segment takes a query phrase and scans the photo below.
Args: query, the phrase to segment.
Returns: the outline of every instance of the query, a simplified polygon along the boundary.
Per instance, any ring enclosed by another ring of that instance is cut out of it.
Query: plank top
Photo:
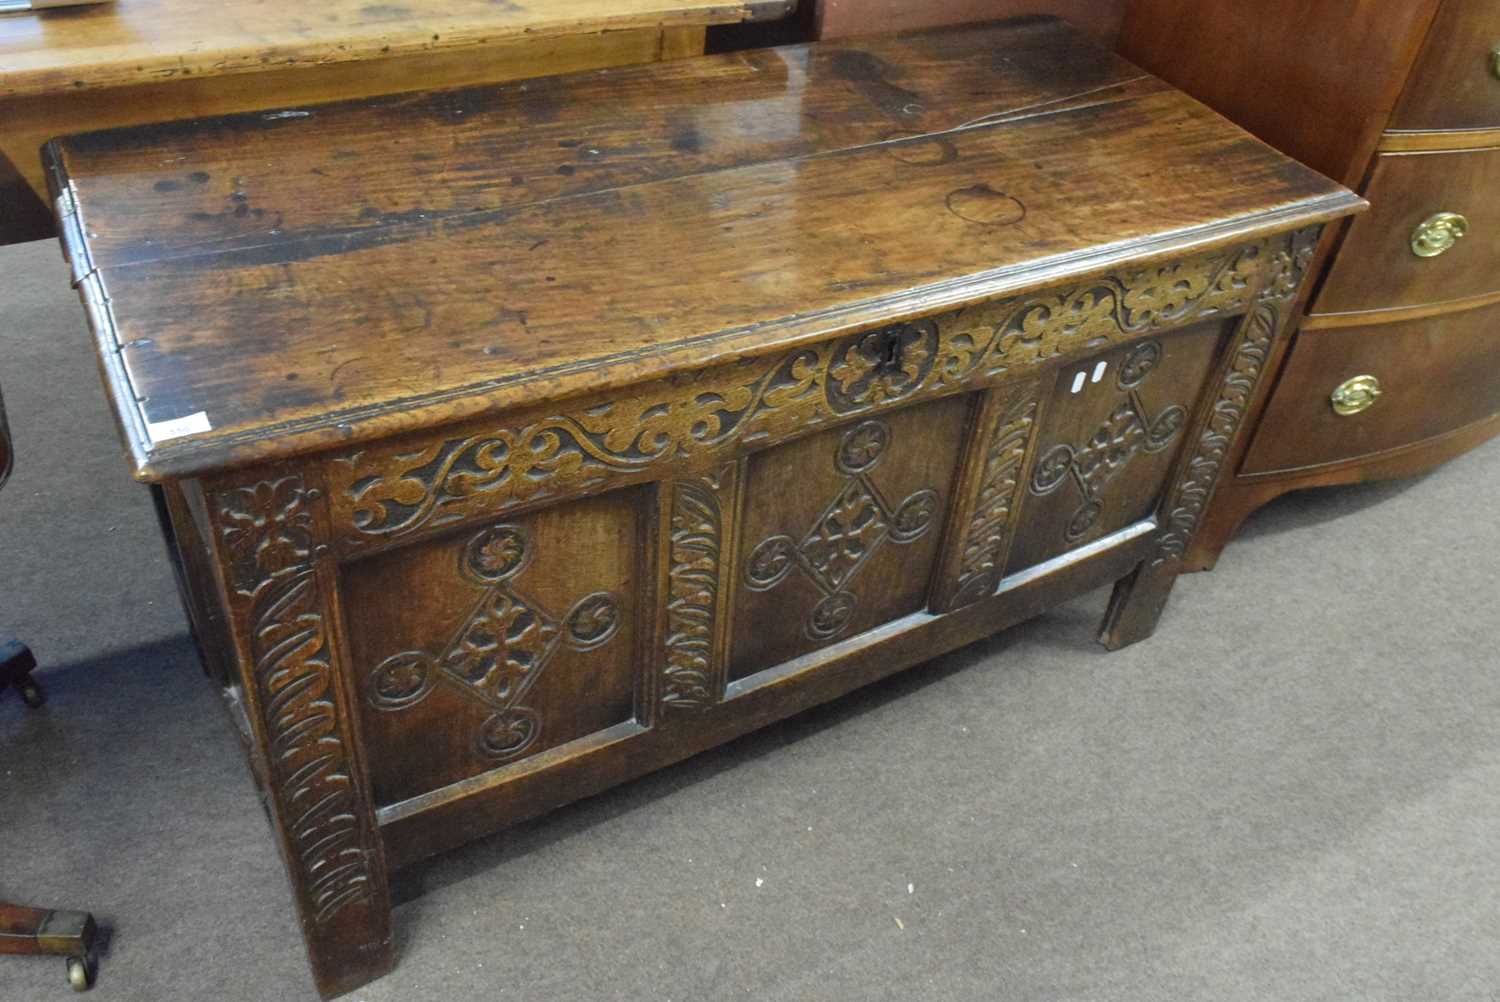
[[[0,98],[36,96],[67,91],[382,58],[499,43],[510,40],[635,28],[712,25],[783,16],[796,0],[373,0],[117,0],[107,5],[56,9],[0,18]]]
[[[344,444],[703,367],[898,318],[1249,239],[1354,212],[1360,200],[1052,19],[1038,19],[889,38],[782,48],[472,89],[95,133],[56,141],[48,155],[67,237],[138,476],[155,480]]]

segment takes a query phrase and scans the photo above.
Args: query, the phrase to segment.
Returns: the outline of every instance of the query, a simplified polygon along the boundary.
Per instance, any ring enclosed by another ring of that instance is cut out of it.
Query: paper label
[[[146,431],[153,444],[181,437],[210,431],[212,426],[206,412],[200,411],[193,414],[160,422],[146,422]]]

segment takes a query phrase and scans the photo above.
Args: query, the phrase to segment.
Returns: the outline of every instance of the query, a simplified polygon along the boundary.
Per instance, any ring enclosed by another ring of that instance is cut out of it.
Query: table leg
[[[95,952],[97,929],[93,916],[86,912],[49,910],[0,902],[0,954],[23,955],[60,955],[65,957],[68,982],[75,990],[83,991],[92,985],[96,968]]]
[[[0,638],[0,693],[9,688],[15,688],[28,707],[39,708],[45,701],[45,694],[30,673],[36,668],[35,657],[25,645],[12,638]]]

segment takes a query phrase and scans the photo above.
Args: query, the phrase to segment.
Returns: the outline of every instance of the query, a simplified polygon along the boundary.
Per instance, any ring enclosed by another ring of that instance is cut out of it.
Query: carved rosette
[[[664,709],[698,711],[718,702],[723,689],[722,668],[715,656],[724,548],[724,510],[730,502],[735,467],[728,466],[712,474],[673,482],[670,486],[670,529],[665,640],[660,699]]]
[[[1027,387],[1023,395],[999,409],[994,425],[989,429],[983,467],[962,545],[957,588],[949,608],[957,609],[974,603],[992,592],[998,584],[1014,529],[1013,522],[1020,494],[1021,472],[1032,437],[1038,409],[1037,388],[1033,385]]]
[[[669,475],[673,469],[718,452],[726,457],[743,440],[769,445],[847,416],[874,414],[904,403],[989,386],[1048,359],[1096,351],[1101,346],[1245,309],[1270,268],[1273,284],[1294,287],[1309,250],[1284,236],[1236,248],[1094,280],[1079,286],[989,302],[794,349],[773,359],[749,359],[644,385],[614,399],[586,401],[560,412],[544,412],[413,447],[376,447],[351,451],[329,463],[328,473],[341,546],[353,549],[548,498],[568,496]]]
[[[370,810],[354,777],[348,723],[340,707],[329,648],[328,627],[313,562],[313,505],[321,503],[321,494],[295,475],[221,491],[212,496],[221,542],[228,555],[235,610],[243,619],[250,659],[251,707],[265,730],[267,777],[289,848],[289,861],[305,912],[317,925],[327,923],[349,904],[370,901],[373,894],[371,862],[379,853]]]

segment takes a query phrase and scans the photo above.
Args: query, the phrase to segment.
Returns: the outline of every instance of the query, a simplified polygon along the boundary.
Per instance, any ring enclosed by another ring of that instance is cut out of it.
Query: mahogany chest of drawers
[[[1083,590],[1118,581],[1101,636],[1114,647],[1150,634],[1280,338],[1322,224],[1359,209],[1360,200],[1051,19],[980,28],[771,50],[498,86],[67,137],[48,158],[64,239],[136,475],[159,486],[195,631],[241,725],[285,858],[319,990],[337,994],[380,974],[392,961],[387,871],[638,775],[1015,623]]]
[[[1236,474],[1222,485],[1187,560],[1189,567],[1209,567],[1242,520],[1255,508],[1290,489],[1420,473],[1500,433],[1500,292],[1500,5],[1490,0],[1420,0],[1395,5],[1368,0],[1313,6],[1290,0],[1245,4],[1229,0],[1132,0],[1125,22],[1121,50],[1289,153],[1366,194],[1372,211],[1351,224],[1330,228],[1311,282],[1308,313],[1285,355],[1273,359],[1275,392],[1249,416],[1253,429],[1229,462]]]

